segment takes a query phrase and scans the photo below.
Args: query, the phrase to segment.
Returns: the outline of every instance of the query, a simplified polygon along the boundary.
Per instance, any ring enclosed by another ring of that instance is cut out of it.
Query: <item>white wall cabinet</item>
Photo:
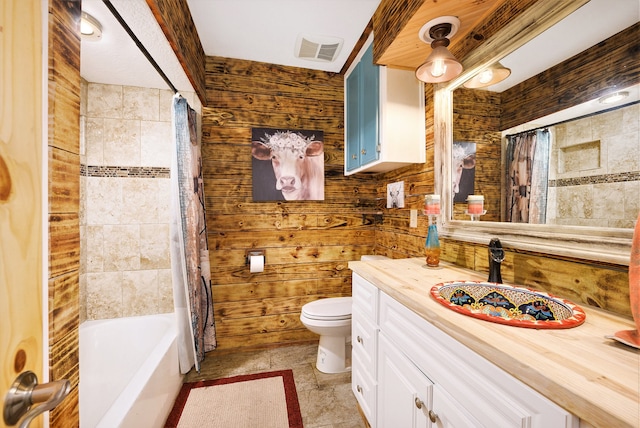
[[[459,428],[463,427],[576,428],[579,422],[577,418],[515,378],[455,340],[359,276],[353,273],[353,335],[354,339],[353,366],[353,391],[373,428],[417,427]],[[365,330],[369,337],[367,341],[371,346],[367,349],[358,340]],[[366,379],[366,395],[361,392],[363,379]],[[373,353],[372,346],[377,348]]]
[[[373,64],[373,33],[369,38],[345,75],[345,175],[361,172],[384,172],[414,163],[424,163],[426,159],[425,139],[425,106],[424,83],[417,80],[413,71],[390,68]]]

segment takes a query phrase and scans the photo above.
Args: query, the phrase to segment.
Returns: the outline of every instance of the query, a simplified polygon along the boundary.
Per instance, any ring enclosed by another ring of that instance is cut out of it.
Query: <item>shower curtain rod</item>
[[[175,94],[179,92],[178,91],[151,55],[136,36],[128,25],[109,0],[103,0],[103,2],[130,37],[155,69]]]

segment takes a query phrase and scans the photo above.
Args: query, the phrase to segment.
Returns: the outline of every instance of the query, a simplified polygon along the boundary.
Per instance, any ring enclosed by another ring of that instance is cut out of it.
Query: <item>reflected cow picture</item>
[[[297,131],[260,128],[253,128],[252,136],[253,201],[285,200],[290,201],[313,200],[324,200],[324,148],[322,131],[296,130]]]
[[[467,142],[454,142],[452,150],[452,184],[453,202],[466,202],[467,196],[474,193],[475,172],[476,158],[476,144]]]

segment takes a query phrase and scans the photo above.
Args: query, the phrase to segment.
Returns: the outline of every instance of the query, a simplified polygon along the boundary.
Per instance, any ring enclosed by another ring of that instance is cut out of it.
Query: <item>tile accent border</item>
[[[170,178],[170,169],[163,167],[132,167],[110,166],[94,166],[81,164],[81,175],[89,177],[134,178]]]
[[[640,181],[640,171],[634,172],[627,172],[612,174],[606,174],[582,177],[549,180],[549,187],[558,187],[573,186],[593,184],[601,184],[623,182]]]

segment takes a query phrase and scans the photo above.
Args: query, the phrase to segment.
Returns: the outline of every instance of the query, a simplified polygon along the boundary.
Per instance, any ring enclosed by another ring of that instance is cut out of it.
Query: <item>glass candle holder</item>
[[[470,195],[467,197],[468,207],[468,214],[473,215],[480,215],[484,214],[484,210],[483,206],[484,200],[484,195]]]
[[[440,215],[440,207],[441,209],[440,200],[440,195],[425,195],[424,212],[425,215]]]

